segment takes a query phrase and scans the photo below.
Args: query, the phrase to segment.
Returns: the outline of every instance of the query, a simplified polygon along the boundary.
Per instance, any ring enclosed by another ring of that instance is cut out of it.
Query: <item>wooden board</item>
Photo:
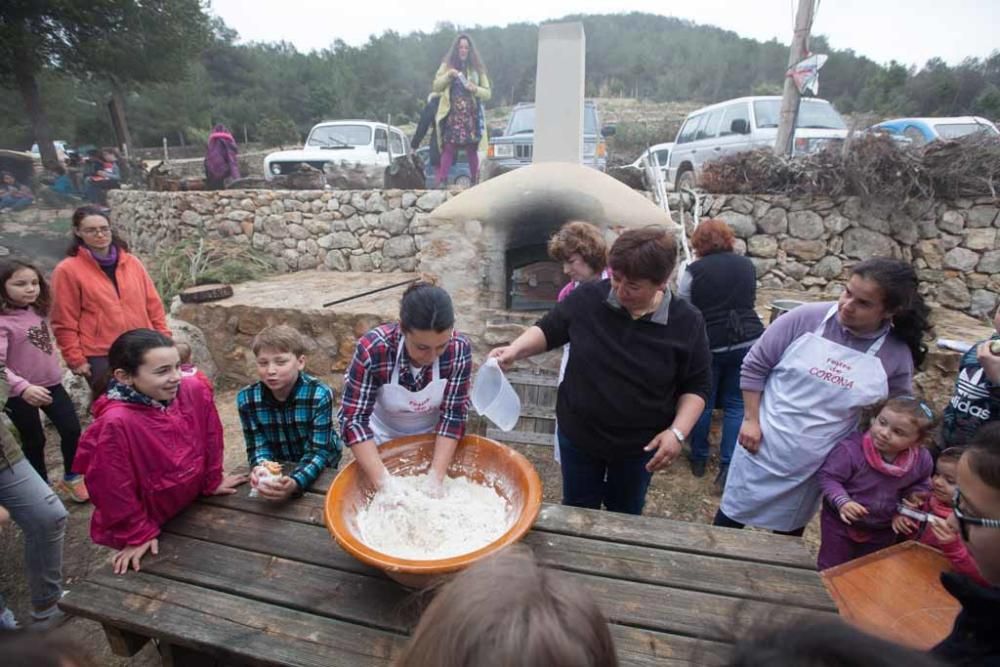
[[[821,577],[844,618],[868,632],[924,650],[934,646],[949,634],[961,605],[940,584],[940,573],[951,570],[947,559],[934,549],[913,541],[908,541],[824,571]]]

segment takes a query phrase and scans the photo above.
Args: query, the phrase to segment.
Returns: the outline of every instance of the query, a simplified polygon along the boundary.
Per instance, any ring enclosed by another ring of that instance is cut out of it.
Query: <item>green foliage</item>
[[[257,131],[258,140],[269,146],[281,146],[287,144],[299,143],[299,134],[294,121],[290,118],[286,117],[275,118],[271,117],[266,117],[258,124]]]
[[[150,270],[151,276],[164,303],[168,308],[174,296],[184,289],[195,285],[218,282],[232,284],[260,278],[274,272],[275,268],[270,259],[256,249],[211,240],[203,237],[185,239],[158,252]]]
[[[158,146],[166,136],[171,144],[198,143],[214,122],[224,122],[241,138],[244,126],[252,142],[279,137],[277,145],[299,140],[315,122],[340,118],[392,119],[397,125],[417,118],[426,100],[433,76],[458,29],[442,23],[431,32],[399,33],[388,31],[357,47],[336,40],[328,48],[303,54],[288,42],[239,44],[237,34],[218,18],[206,19],[201,0],[102,0],[94,2],[7,0],[0,4],[0,56],[26,38],[3,27],[35,7],[62,7],[59,20],[75,26],[68,34],[57,33],[40,26],[32,57],[38,56],[42,96],[57,138],[102,144],[112,138],[105,102],[113,84],[126,86],[130,130],[139,145]],[[573,16],[584,23],[587,37],[587,96],[709,103],[749,94],[779,94],[784,83],[789,49],[779,41],[758,42],[727,31],[674,18],[635,13]],[[820,75],[820,94],[846,112],[874,112],[882,116],[983,114],[995,119],[1000,113],[1000,53],[950,66],[936,59],[917,69],[894,63],[882,66],[849,50],[834,50],[823,36],[813,37],[810,50],[830,56]],[[519,23],[501,27],[475,27],[468,30],[488,70],[493,93],[488,108],[534,99],[538,25]],[[0,145],[30,146],[31,132],[18,94],[7,88],[0,96]],[[8,63],[0,57],[0,85]],[[97,101],[96,108],[77,99]]]

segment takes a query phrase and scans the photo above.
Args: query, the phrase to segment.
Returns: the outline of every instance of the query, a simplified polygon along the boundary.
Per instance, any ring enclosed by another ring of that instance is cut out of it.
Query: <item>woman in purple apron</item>
[[[876,257],[856,264],[838,302],[803,305],[775,321],[753,347],[743,363],[741,380],[745,409],[738,440],[742,447],[735,452],[715,525],[739,528],[750,525],[799,536],[820,505],[820,491],[814,475],[832,448],[856,426],[861,408],[889,396],[911,393],[913,370],[922,362],[927,350],[922,341],[929,311],[917,290],[917,277],[911,266],[897,260]]]
[[[441,483],[465,429],[472,362],[470,341],[454,329],[454,311],[450,297],[444,289],[425,283],[415,283],[403,294],[399,322],[377,326],[360,338],[346,374],[342,404],[338,414],[343,439],[370,480],[381,488],[390,477],[378,453],[378,446],[397,437],[434,433],[436,440],[430,475],[437,484]]]

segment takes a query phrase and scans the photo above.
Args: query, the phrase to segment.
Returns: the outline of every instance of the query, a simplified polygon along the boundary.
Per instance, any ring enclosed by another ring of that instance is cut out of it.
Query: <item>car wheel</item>
[[[453,184],[457,187],[462,189],[466,189],[472,186],[470,177],[463,175],[456,178]]]
[[[695,175],[692,169],[688,169],[678,174],[676,181],[676,189],[679,191],[686,189],[694,190],[696,183]]]

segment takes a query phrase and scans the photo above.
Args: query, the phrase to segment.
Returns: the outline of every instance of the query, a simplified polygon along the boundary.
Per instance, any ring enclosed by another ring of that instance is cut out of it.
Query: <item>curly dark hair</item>
[[[549,256],[553,259],[560,262],[568,262],[573,254],[579,254],[585,263],[598,275],[607,265],[607,244],[600,230],[595,226],[589,223],[580,221],[571,221],[563,225],[550,239],[547,249]]]
[[[711,254],[726,252],[732,252],[734,248],[735,236],[731,228],[724,221],[716,219],[709,219],[699,222],[690,240],[693,248],[699,257],[704,257]]]
[[[851,269],[851,274],[875,282],[881,290],[885,308],[892,313],[892,333],[906,344],[910,350],[916,368],[920,368],[927,354],[927,347],[923,340],[925,333],[931,331],[932,326],[929,320],[930,310],[918,290],[919,281],[915,271],[909,264],[899,260],[883,257],[873,257],[857,264]]]

